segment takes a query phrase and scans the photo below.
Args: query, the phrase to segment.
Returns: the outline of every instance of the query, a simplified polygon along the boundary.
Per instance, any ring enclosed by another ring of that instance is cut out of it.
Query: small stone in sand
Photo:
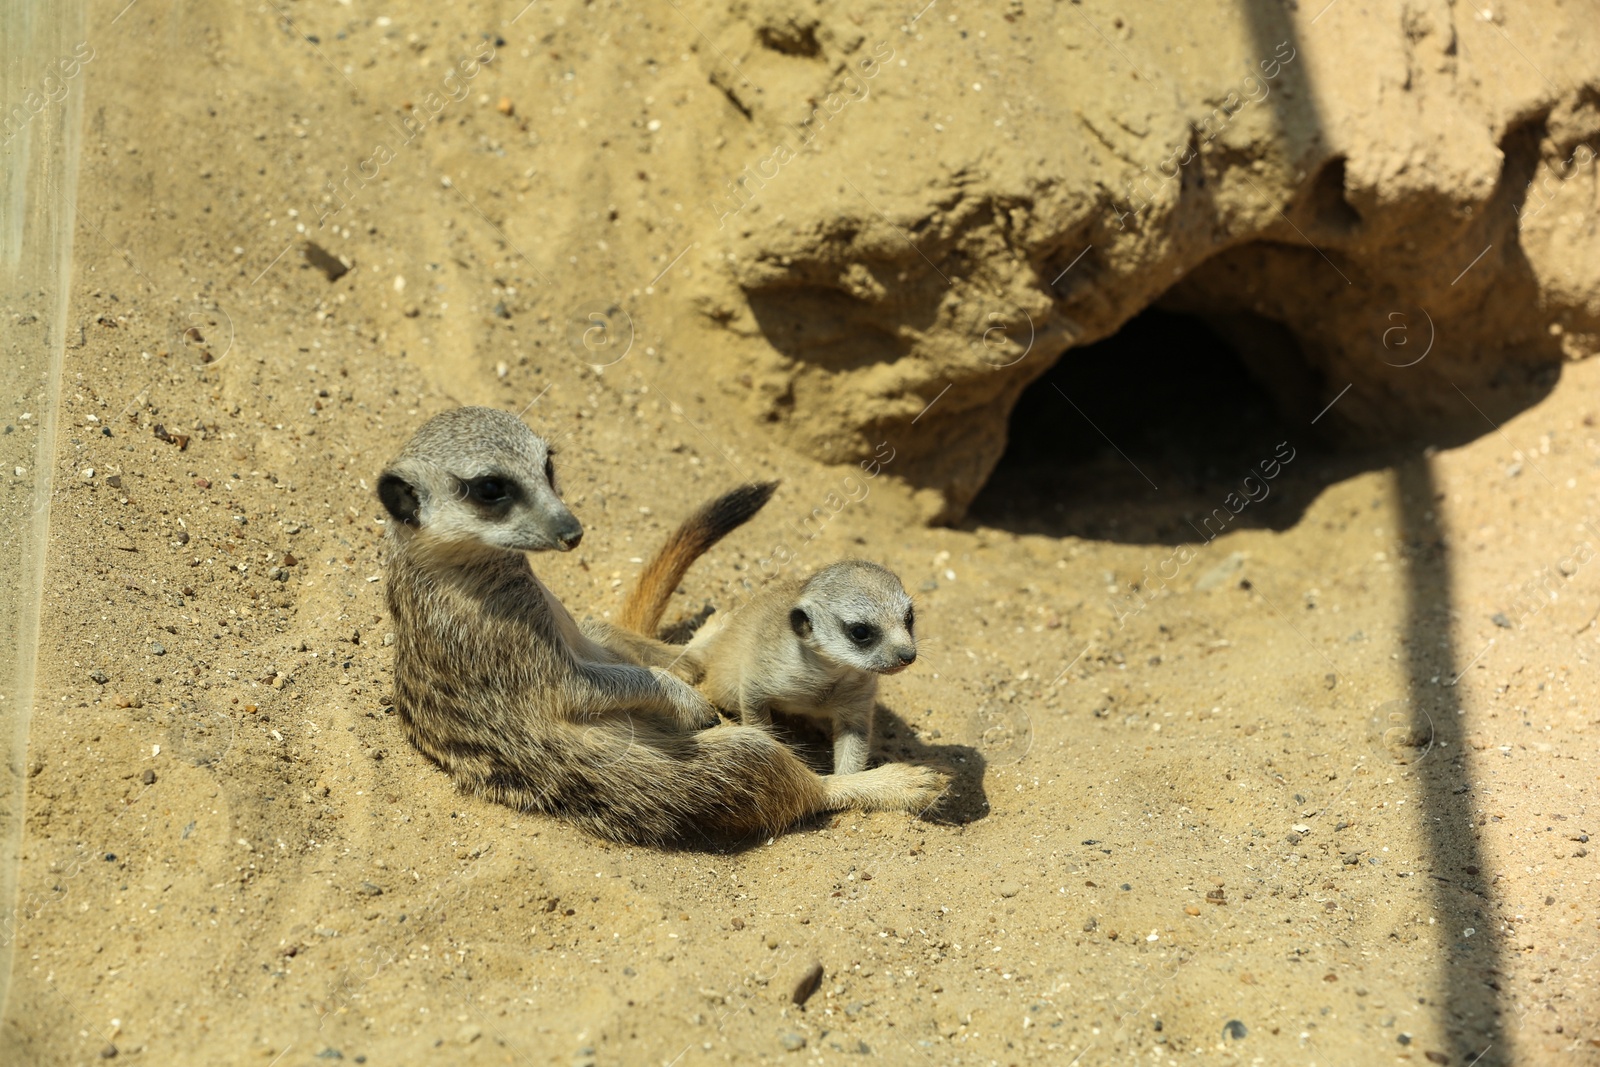
[[[784,1049],[792,1052],[802,1050],[806,1045],[806,1038],[802,1035],[792,1032],[786,1032],[780,1038],[780,1043]]]
[[[820,961],[813,961],[805,969],[793,985],[791,993],[791,999],[794,1004],[803,1006],[810,997],[815,993],[821,982],[824,975],[824,967]]]
[[[141,779],[142,784],[147,785],[152,785],[156,782],[157,778],[156,774],[153,769],[147,768],[142,772]]]

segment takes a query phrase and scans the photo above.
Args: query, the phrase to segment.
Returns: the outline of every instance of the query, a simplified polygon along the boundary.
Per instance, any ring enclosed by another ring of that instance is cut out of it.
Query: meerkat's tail
[[[673,533],[648,563],[624,604],[620,617],[620,625],[637,633],[653,636],[672,594],[693,562],[729,533],[750,519],[764,506],[778,486],[777,482],[747,484],[710,501],[691,514]]]

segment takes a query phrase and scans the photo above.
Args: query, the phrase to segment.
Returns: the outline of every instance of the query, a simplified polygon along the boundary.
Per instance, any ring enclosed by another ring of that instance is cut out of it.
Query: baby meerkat
[[[714,617],[691,640],[678,670],[720,707],[735,712],[743,724],[770,727],[773,712],[826,720],[833,730],[835,775],[864,771],[871,743],[878,676],[901,672],[916,659],[913,604],[896,575],[879,565],[860,560],[843,560],[808,578],[773,583],[736,611]],[[667,574],[653,561],[622,613],[624,624],[646,631],[655,625],[665,603],[659,583]]]
[[[608,645],[618,630],[598,625],[585,631],[534,574],[525,552],[570,551],[582,538],[582,527],[557,494],[549,445],[513,416],[495,409],[467,407],[441,413],[424,424],[379,478],[378,495],[392,520],[385,529],[387,597],[396,632],[395,705],[409,739],[468,791],[521,809],[562,817],[601,837],[651,845],[709,836],[734,837],[782,830],[805,816],[839,808],[920,811],[934,804],[946,785],[945,775],[928,768],[894,764],[857,774],[817,776],[766,730],[742,726],[701,727],[718,719],[712,706],[683,680],[643,660],[675,657],[683,651],[635,634]],[[726,533],[747,519],[767,498],[746,488],[744,502],[721,510]],[[706,508],[685,523],[705,522]]]
[[[879,676],[899,673],[917,659],[913,604],[898,578],[884,567],[862,560],[847,560],[830,565],[807,580],[795,579],[770,585],[737,611],[713,618],[691,641],[688,649],[704,673],[698,687],[719,707],[736,711],[744,724],[768,726],[775,712],[829,721],[833,732],[833,773],[840,776],[865,770],[870,747]]]

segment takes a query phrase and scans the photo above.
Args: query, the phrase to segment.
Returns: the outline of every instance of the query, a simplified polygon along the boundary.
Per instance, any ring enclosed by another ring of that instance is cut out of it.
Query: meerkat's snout
[[[896,674],[910,666],[917,658],[917,651],[908,632],[904,637],[905,643],[884,641],[870,668],[875,673],[887,675]]]
[[[574,516],[571,527],[557,532],[556,539],[560,551],[570,551],[578,546],[582,539],[584,532]]]

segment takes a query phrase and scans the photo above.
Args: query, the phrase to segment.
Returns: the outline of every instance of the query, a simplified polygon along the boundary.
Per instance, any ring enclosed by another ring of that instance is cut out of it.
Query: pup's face
[[[875,564],[853,560],[831,565],[808,581],[790,615],[790,625],[799,638],[822,657],[837,664],[877,674],[896,674],[916,659],[913,604],[895,574]]]
[[[427,421],[380,477],[377,494],[392,519],[438,547],[480,545],[512,551],[572,550],[582,538],[582,527],[557,494],[551,447],[514,416],[491,408],[465,407],[442,413]]]

